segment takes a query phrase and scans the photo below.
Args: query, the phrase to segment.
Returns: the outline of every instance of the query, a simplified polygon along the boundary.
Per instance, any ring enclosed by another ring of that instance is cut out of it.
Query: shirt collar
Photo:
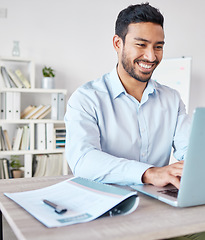
[[[118,97],[121,93],[126,93],[126,91],[123,86],[119,78],[117,71],[117,67],[115,67],[110,74],[110,78],[109,81],[110,79],[111,89],[111,94],[113,98],[114,99]]]
[[[114,100],[116,98],[122,93],[126,94],[126,91],[121,82],[118,75],[117,71],[117,67],[115,67],[110,74],[110,79],[109,79],[111,86],[111,94]],[[156,92],[156,88],[155,83],[154,81],[150,79],[147,85],[147,86],[144,91],[143,95],[145,99],[143,100],[146,101],[148,99],[148,95],[153,93]]]

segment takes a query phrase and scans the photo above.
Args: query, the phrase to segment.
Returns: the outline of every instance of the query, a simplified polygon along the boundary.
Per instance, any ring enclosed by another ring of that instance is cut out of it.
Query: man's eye
[[[157,50],[162,50],[163,48],[163,46],[161,45],[159,45],[155,47]]]
[[[145,47],[145,44],[143,44],[137,43],[139,44],[135,44],[140,47]]]

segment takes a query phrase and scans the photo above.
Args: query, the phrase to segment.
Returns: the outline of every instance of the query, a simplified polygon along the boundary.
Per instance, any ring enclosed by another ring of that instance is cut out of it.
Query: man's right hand
[[[145,183],[151,184],[160,187],[162,187],[167,185],[170,184],[174,185],[175,187],[179,189],[180,185],[180,181],[182,174],[184,163],[184,161],[180,161],[175,163],[174,163],[164,167],[152,167],[146,170],[142,177],[142,182]]]

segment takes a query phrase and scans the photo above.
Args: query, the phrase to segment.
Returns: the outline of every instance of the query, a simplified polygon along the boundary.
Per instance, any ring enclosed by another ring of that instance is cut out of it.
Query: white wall
[[[113,69],[117,61],[116,54],[112,46],[112,39],[114,32],[114,24],[119,11],[131,4],[140,3],[143,1],[119,0],[23,0],[0,0],[0,8],[8,8],[8,15],[6,19],[0,17],[0,56],[11,56],[13,40],[20,40],[21,57],[33,59],[36,64],[37,87],[40,87],[40,81],[42,76],[41,70],[44,65],[51,66],[56,70],[56,88],[66,88],[68,91],[68,96],[79,86],[85,82],[92,80]],[[164,57],[168,58],[172,58],[184,56],[191,56],[193,60],[191,89],[190,100],[190,113],[197,106],[205,106],[205,93],[204,95],[205,84],[204,80],[205,72],[203,57],[205,51],[204,47],[205,31],[203,30],[205,2],[201,0],[190,1],[182,0],[150,0],[149,2],[154,6],[158,7],[164,15],[165,19],[165,27],[166,43]]]

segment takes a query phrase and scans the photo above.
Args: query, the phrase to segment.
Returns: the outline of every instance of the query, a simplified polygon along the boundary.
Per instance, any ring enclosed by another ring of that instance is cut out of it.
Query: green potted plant
[[[14,178],[20,178],[22,175],[22,170],[20,169],[22,166],[19,159],[19,156],[13,155],[11,157],[11,161],[10,165],[12,169],[11,171]]]
[[[47,67],[45,66],[42,70],[43,75],[42,84],[42,88],[46,88],[51,89],[55,87],[54,84],[55,86],[54,81],[55,74],[54,71],[55,73],[54,69],[50,68],[52,67]]]

